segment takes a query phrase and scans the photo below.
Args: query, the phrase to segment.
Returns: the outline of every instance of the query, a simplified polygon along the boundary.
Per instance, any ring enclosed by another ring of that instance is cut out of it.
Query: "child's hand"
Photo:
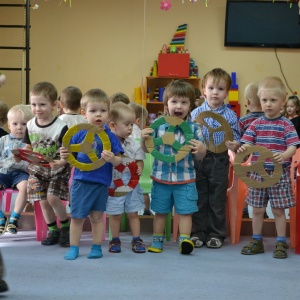
[[[244,144],[239,148],[237,149],[237,153],[241,153],[245,151],[246,151],[246,150],[248,146],[249,145]]]
[[[142,176],[143,170],[143,168],[138,166],[136,173],[138,176]]]
[[[142,141],[146,141],[144,140],[151,135],[154,131],[152,128],[146,128],[142,130],[141,133],[141,137]]]
[[[64,147],[60,147],[60,156],[62,159],[66,159],[69,155],[69,153],[68,149]]]
[[[206,146],[200,141],[195,139],[191,139],[190,142],[191,153],[196,156],[198,157],[196,158],[200,160],[205,156],[206,152]]]
[[[282,164],[284,160],[284,158],[283,153],[275,153],[274,152],[273,157],[277,163]]]
[[[238,150],[240,146],[240,145],[237,141],[233,140],[234,141],[225,141],[225,144],[228,149],[234,152]]]
[[[17,163],[21,161],[21,159],[19,155],[12,154],[14,155],[12,156],[13,158]]]
[[[67,163],[66,160],[62,159],[58,160],[54,160],[50,162],[49,163],[50,167],[53,169],[57,169],[63,166]]]

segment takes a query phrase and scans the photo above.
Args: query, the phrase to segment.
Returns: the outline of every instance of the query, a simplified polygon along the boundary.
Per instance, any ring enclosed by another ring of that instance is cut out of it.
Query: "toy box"
[[[165,54],[159,54],[158,59],[158,76],[161,77],[189,77],[190,54],[186,53],[179,54],[173,53],[169,53]]]

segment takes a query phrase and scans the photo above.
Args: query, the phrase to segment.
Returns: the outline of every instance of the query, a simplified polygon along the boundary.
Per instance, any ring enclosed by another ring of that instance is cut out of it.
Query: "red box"
[[[189,77],[190,55],[191,54],[184,54],[168,53],[166,54],[159,54],[158,59],[158,76],[161,77]]]

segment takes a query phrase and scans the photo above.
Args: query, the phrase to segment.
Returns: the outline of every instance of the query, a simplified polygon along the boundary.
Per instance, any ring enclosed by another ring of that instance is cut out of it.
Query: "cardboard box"
[[[159,54],[158,59],[158,76],[161,77],[189,77],[189,76],[190,54],[185,54],[187,53],[182,54],[172,53],[169,53],[165,54]]]

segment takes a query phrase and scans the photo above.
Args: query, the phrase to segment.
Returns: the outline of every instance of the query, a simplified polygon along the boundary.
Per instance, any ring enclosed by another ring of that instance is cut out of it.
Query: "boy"
[[[110,97],[110,103],[111,105],[116,103],[118,102],[122,102],[126,104],[129,104],[130,103],[130,99],[129,98],[126,94],[119,92],[118,92],[114,94]]]
[[[148,117],[148,113],[147,109],[143,106],[134,102],[129,103],[131,104],[127,104],[135,111],[136,119],[133,125],[133,128],[131,136],[133,138],[137,141],[140,142],[141,136],[141,130],[145,128]],[[144,205],[145,203],[144,211],[143,215],[152,215],[151,211],[150,210],[150,201],[149,192],[150,194],[149,184],[146,184],[142,185],[141,183],[141,188],[143,189],[144,199]],[[152,158],[151,154],[147,153],[145,162],[149,162],[152,166]],[[149,179],[151,183],[151,179],[149,178]]]
[[[250,124],[255,120],[260,117],[264,114],[261,107],[260,101],[257,94],[258,90],[258,83],[254,82],[252,82],[246,86],[244,94],[244,98],[246,99],[247,111],[248,109],[249,113],[239,119],[239,122],[238,122],[241,134],[241,138]],[[246,201],[245,200],[245,204],[243,212],[243,218],[249,218],[248,205]],[[267,214],[265,214],[265,217],[268,218]]]
[[[70,165],[64,160],[59,158],[59,148],[62,142],[62,138],[68,129],[67,125],[61,120],[53,115],[53,113],[57,106],[56,100],[57,98],[57,91],[53,84],[46,82],[40,82],[35,85],[31,91],[30,96],[30,103],[32,111],[35,117],[28,122],[24,139],[25,149],[35,151],[54,160],[50,163],[50,167],[44,167],[40,165],[32,164],[29,165],[29,175],[27,188],[28,198],[29,201],[39,201],[42,209],[43,215],[48,226],[48,235],[45,239],[41,241],[41,245],[47,246],[56,244],[59,242],[62,247],[69,247],[69,221],[65,207],[61,200],[67,200],[69,193],[68,183],[70,175]],[[61,223],[61,229],[57,227],[55,211]]]
[[[106,93],[99,89],[91,89],[81,98],[81,107],[87,122],[105,130],[111,144],[111,151],[103,150],[102,141],[97,134],[92,145],[100,158],[101,157],[107,162],[101,167],[91,171],[81,171],[75,167],[71,189],[71,217],[70,240],[70,250],[65,254],[64,259],[69,260],[75,260],[79,254],[79,244],[83,226],[85,219],[89,216],[92,228],[93,243],[88,258],[93,259],[102,258],[102,250],[101,246],[103,227],[103,213],[106,209],[106,203],[108,196],[108,188],[112,180],[112,167],[120,164],[123,151],[122,147],[117,137],[109,130],[103,126],[108,122],[110,101]],[[81,130],[71,138],[71,144],[78,144],[82,142],[86,135],[87,130]],[[90,163],[90,159],[83,153],[78,152],[77,155],[77,161],[85,163]],[[69,153],[67,148],[61,147],[60,151],[63,158],[67,157]]]
[[[125,211],[127,215],[132,233],[132,251],[136,253],[145,253],[145,246],[142,239],[140,237],[140,222],[138,212],[139,211],[144,208],[142,191],[138,183],[131,191],[124,195],[120,196],[108,197],[106,213],[111,215],[110,226],[112,233],[112,239],[109,244],[109,252],[114,253],[121,253],[121,242],[119,237],[120,227],[123,212]],[[110,115],[110,119],[109,126],[111,130],[118,138],[124,150],[125,156],[135,161],[137,165],[136,174],[140,176],[142,173],[144,165],[145,154],[141,148],[140,144],[132,138],[130,137],[136,117],[135,112],[128,106],[121,102],[119,102],[111,106]],[[131,175],[123,171],[122,179],[128,182]],[[115,168],[113,172],[116,172]]]
[[[222,153],[215,153],[207,151],[205,158],[201,161],[195,162],[196,176],[196,182],[198,193],[198,211],[193,214],[192,240],[197,248],[201,247],[204,243],[209,248],[218,248],[222,247],[223,242],[226,237],[226,207],[228,182],[229,162],[228,150]],[[236,114],[223,103],[228,95],[232,82],[230,75],[222,69],[217,68],[208,72],[204,77],[202,83],[202,92],[207,100],[201,106],[192,111],[192,119],[195,120],[198,114],[204,111],[212,111],[219,114],[226,119],[233,131],[234,136],[234,140],[225,142],[227,148],[233,151],[237,150],[239,146],[240,134],[238,126],[238,122]],[[209,126],[213,128],[219,127],[219,123],[210,118],[206,120]],[[215,146],[223,141],[223,135],[213,135]],[[202,130],[205,140],[209,141],[209,133],[207,128],[204,126]]]
[[[30,108],[25,105],[20,104],[14,106],[9,110],[7,115],[8,121],[8,127],[11,133],[0,138],[0,184],[1,188],[17,188],[19,192],[17,195],[14,209],[9,219],[7,219],[3,212],[0,209],[0,236],[6,232],[14,234],[18,233],[18,222],[22,212],[27,202],[27,193],[28,167],[28,163],[24,161],[15,162],[11,150],[24,147],[23,139],[25,134],[26,124],[33,116]]]
[[[200,160],[205,156],[206,150],[200,126],[190,120],[190,112],[195,102],[195,94],[194,87],[190,84],[182,80],[175,80],[167,86],[164,92],[163,99],[164,108],[167,115],[180,118],[186,122],[191,131],[192,138],[188,144],[191,149],[184,158],[175,162],[163,162],[155,157],[151,177],[153,181],[151,193],[152,199],[151,204],[151,208],[155,213],[153,227],[154,231],[152,244],[148,249],[149,252],[159,253],[163,251],[163,245],[164,237],[163,232],[167,217],[174,207],[176,212],[179,216],[179,226],[180,230],[179,245],[180,254],[189,254],[193,251],[194,247],[193,243],[190,238],[192,223],[192,213],[197,212],[197,201],[198,197],[195,183],[196,177],[194,166],[193,159]],[[151,128],[146,128],[142,130],[141,141],[142,147],[145,152],[149,152],[145,144],[145,139],[153,134],[153,138],[161,138],[168,130],[171,126],[167,123],[163,123],[154,130]],[[173,147],[167,144],[163,144],[158,146],[157,150],[163,155],[172,156],[178,153]],[[186,138],[185,134],[177,125],[174,129],[175,140],[182,144],[186,143]]]
[[[240,141],[245,144],[241,146],[238,152],[243,152],[250,145],[255,145],[264,146],[274,153],[273,157],[278,163],[282,164],[283,173],[278,183],[268,188],[254,188],[248,187],[248,194],[247,199],[248,205],[253,206],[253,214],[252,223],[253,233],[251,242],[241,250],[241,254],[250,255],[264,253],[264,247],[262,237],[262,230],[265,210],[269,201],[274,215],[277,233],[277,241],[275,245],[274,258],[287,258],[287,249],[289,248],[286,242],[286,224],[285,209],[296,205],[294,197],[290,175],[290,169],[291,159],[300,143],[297,133],[292,123],[286,118],[281,115],[280,110],[286,99],[286,89],[281,79],[277,77],[267,77],[259,83],[258,90],[258,94],[264,115],[251,123]],[[268,174],[272,174],[274,168],[274,164],[267,160],[264,165]],[[254,163],[258,159],[258,155],[254,153],[250,162]],[[259,174],[253,174],[253,179],[259,179]]]
[[[63,111],[63,114],[62,114],[58,117],[65,122],[68,126],[68,128],[70,128],[75,125],[81,123],[85,123],[87,122],[85,118],[80,114],[79,115],[80,107],[80,103],[82,95],[82,93],[79,88],[73,86],[69,86],[64,89],[61,94],[60,99],[60,106]]]

